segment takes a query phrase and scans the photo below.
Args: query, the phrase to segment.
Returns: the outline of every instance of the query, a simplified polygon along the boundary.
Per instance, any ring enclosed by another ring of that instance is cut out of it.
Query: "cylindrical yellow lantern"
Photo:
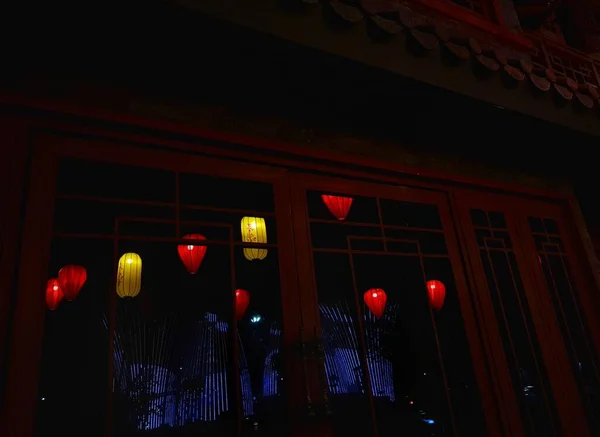
[[[141,289],[142,261],[141,257],[135,253],[125,253],[120,259],[118,264],[117,279],[117,295],[122,298],[128,297],[132,298],[137,296]]]
[[[267,232],[264,218],[256,217],[243,217],[241,221],[241,229],[242,241],[248,243],[260,243],[267,244]],[[251,261],[257,259],[262,260],[267,256],[268,250],[261,248],[254,247],[250,248],[244,248],[243,250],[245,258]]]

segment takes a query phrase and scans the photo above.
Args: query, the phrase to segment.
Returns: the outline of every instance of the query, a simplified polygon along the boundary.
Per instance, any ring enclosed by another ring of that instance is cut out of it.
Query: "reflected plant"
[[[154,394],[152,388],[159,384],[158,377],[153,372],[149,372],[145,369],[141,369],[143,370],[131,379],[131,411],[134,418],[139,427],[144,430],[150,427],[149,419],[151,417],[163,414],[164,410],[163,404],[157,401],[165,394]]]
[[[182,379],[180,383],[180,391],[182,394],[187,393],[192,393],[200,391],[204,389],[205,385],[205,378],[200,376],[194,377],[187,377]]]

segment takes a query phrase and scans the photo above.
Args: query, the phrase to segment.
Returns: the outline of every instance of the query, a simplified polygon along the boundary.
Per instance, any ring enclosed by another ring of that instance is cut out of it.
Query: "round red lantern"
[[[59,281],[55,278],[47,280],[46,297],[46,301],[47,305],[50,310],[55,310],[58,306],[64,297]]]
[[[237,289],[235,292],[235,316],[236,320],[240,320],[243,318],[246,311],[249,305],[250,299],[250,295],[248,291],[243,289]]]
[[[364,301],[367,306],[372,313],[376,318],[381,318],[385,312],[385,308],[387,300],[387,296],[384,290],[379,288],[374,288],[376,289],[371,289],[365,292],[364,297]]]
[[[441,281],[435,280],[431,280],[426,283],[428,294],[428,299],[430,304],[433,309],[438,310],[442,308],[444,304],[446,294],[446,290],[444,285]]]
[[[87,273],[84,267],[77,265],[67,265],[60,269],[58,276],[58,280],[66,301],[73,301],[76,297],[87,279]]]
[[[338,220],[342,220],[346,219],[353,201],[353,198],[349,197],[336,196],[330,195],[321,195],[322,199],[325,204],[329,210]]]
[[[189,243],[178,245],[178,253],[184,265],[190,274],[196,274],[202,262],[207,250],[207,246],[202,246]],[[199,234],[188,234],[183,237],[183,239],[192,240],[206,240],[206,238]]]

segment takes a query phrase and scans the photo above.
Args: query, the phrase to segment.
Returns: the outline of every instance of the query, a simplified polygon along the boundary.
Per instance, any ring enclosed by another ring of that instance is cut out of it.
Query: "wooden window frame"
[[[18,138],[12,146],[21,151],[19,163],[29,160],[29,147],[33,146],[33,154],[28,172],[21,174],[24,180],[29,173],[29,187],[40,186],[52,187],[56,172],[57,154],[49,147],[37,147],[41,138],[57,143],[70,155],[107,161],[107,152],[116,152],[137,162],[163,166],[175,165],[163,161],[164,152],[137,154],[135,145],[145,144],[168,149],[168,153],[188,153],[209,155],[227,159],[232,165],[231,175],[249,174],[253,178],[265,178],[263,170],[273,173],[273,167],[281,167],[277,172],[278,184],[284,192],[281,198],[288,198],[296,212],[305,208],[291,189],[289,175],[282,167],[286,167],[304,171],[325,173],[336,176],[334,184],[331,178],[323,179],[329,188],[339,187],[343,192],[343,184],[356,187],[369,186],[368,190],[391,190],[398,195],[401,185],[436,191],[449,199],[449,209],[457,235],[457,245],[464,259],[467,259],[464,231],[458,218],[459,198],[475,198],[489,195],[484,191],[474,191],[467,187],[487,185],[487,190],[501,190],[512,194],[503,197],[508,204],[526,195],[538,198],[534,203],[528,199],[523,202],[559,209],[566,222],[573,225],[569,241],[572,250],[589,260],[582,244],[582,235],[586,232],[576,209],[576,202],[572,196],[481,181],[470,180],[454,175],[408,170],[401,174],[399,166],[366,159],[360,163],[360,168],[349,168],[342,163],[358,165],[355,158],[333,153],[306,150],[302,148],[238,137],[229,134],[191,130],[157,122],[147,126],[163,132],[193,135],[194,141],[184,141],[137,133],[124,133],[118,126],[143,127],[141,122],[124,116],[119,123],[113,118],[114,128],[95,128],[80,121],[51,121],[35,117],[16,117],[12,128],[2,133],[11,132],[11,138]],[[17,376],[37,365],[41,348],[27,347],[28,342],[40,343],[43,327],[38,313],[43,310],[36,295],[19,294],[16,300],[14,321],[22,327],[11,332],[26,332],[26,336],[10,341],[9,377],[4,395],[3,409],[0,418],[0,428],[9,430],[8,437],[28,437],[31,433],[33,408],[31,401],[37,394],[37,378],[22,379]],[[21,270],[17,287],[22,290],[39,289],[41,278],[45,280],[49,249],[48,243],[51,232],[51,220],[38,223],[34,214],[28,213],[25,217],[24,228],[30,230],[21,237],[21,247],[36,244],[43,250],[21,252],[20,258],[12,264],[43,266],[43,275],[30,275]],[[283,321],[293,328],[286,331],[292,336],[285,341],[298,341],[294,327],[301,324],[300,315],[310,317],[316,323],[314,291],[305,290],[299,294],[301,312],[288,313]],[[31,192],[26,201],[26,210],[51,215],[55,198],[39,192]],[[510,409],[510,397],[504,399],[500,421],[518,434],[518,416]],[[233,151],[202,143],[202,138],[246,145],[250,149]],[[285,231],[283,222],[277,237],[291,248],[295,245],[293,233],[299,231],[290,226]],[[297,387],[290,399],[290,405],[299,406],[305,401],[302,387]],[[0,320],[8,320],[10,301],[4,297],[0,302]],[[597,286],[587,284],[582,290],[582,299],[592,299]],[[597,278],[591,270],[589,261],[580,274],[595,283]],[[102,148],[87,148],[85,136],[92,137],[104,144]],[[298,278],[295,273],[287,277],[289,291],[298,287]],[[288,265],[296,261],[293,253],[285,255],[279,262]],[[477,286],[472,272],[463,279],[472,289]],[[587,318],[594,321],[597,315],[591,306],[585,308]],[[19,402],[11,405],[11,394],[24,393]],[[37,308],[37,312],[20,319],[26,308]],[[294,159],[294,154],[314,157],[312,161]],[[497,328],[488,323],[485,328],[488,336]],[[278,150],[287,156],[267,154],[267,150]],[[289,208],[279,205],[283,214],[290,214]],[[594,330],[596,349],[599,345],[598,331]],[[353,183],[348,179],[378,181]],[[315,181],[316,177],[296,176]],[[47,131],[63,133],[48,136]],[[19,197],[16,193],[12,202],[16,204]],[[88,117],[97,121],[100,115]],[[251,166],[239,161],[251,161]],[[211,173],[211,165],[205,170]],[[419,175],[416,179],[409,174]]]
[[[35,419],[38,380],[44,333],[45,303],[40,294],[36,294],[31,290],[43,290],[47,275],[53,231],[53,214],[56,197],[55,190],[60,160],[66,158],[81,159],[112,164],[134,165],[143,167],[263,182],[272,184],[275,198],[275,214],[277,218],[285,218],[277,226],[277,233],[282,307],[284,355],[293,353],[285,347],[296,343],[300,325],[300,317],[297,287],[298,281],[289,259],[294,254],[292,228],[288,202],[287,173],[282,169],[238,162],[225,161],[173,151],[164,151],[111,141],[42,134],[33,136],[29,188],[21,248],[13,322],[11,327],[4,392],[4,403],[0,420],[2,429],[10,430],[10,436],[32,436]],[[288,387],[290,407],[295,408],[302,400],[298,385]],[[286,373],[290,382],[303,380],[297,370],[287,367]],[[109,293],[109,314],[113,317],[116,304],[116,293]],[[107,392],[112,392],[112,365],[108,365]],[[108,414],[107,433],[112,436],[112,414]],[[109,342],[108,359],[111,363],[113,342]],[[110,395],[108,408],[112,408],[112,400]]]
[[[302,282],[300,291],[303,296],[312,296],[313,306],[305,308],[304,321],[310,329],[320,333],[320,320],[315,272],[313,264],[313,250],[311,244],[310,221],[307,208],[306,196],[308,191],[331,192],[350,196],[377,197],[404,202],[437,206],[448,251],[448,258],[451,264],[466,335],[472,357],[472,362],[475,379],[479,385],[486,425],[490,436],[501,436],[500,430],[506,427],[507,416],[503,408],[498,408],[496,397],[504,383],[491,378],[488,373],[489,357],[495,355],[500,363],[504,360],[490,344],[486,326],[478,326],[476,320],[486,320],[478,309],[471,307],[472,295],[465,274],[458,240],[455,230],[456,224],[451,212],[449,199],[446,192],[427,190],[418,187],[385,185],[360,181],[302,174],[291,175],[292,207],[296,242],[295,246],[298,254],[298,276],[309,279]],[[369,393],[367,398],[372,399]],[[377,428],[374,424],[375,433]]]
[[[539,217],[551,217],[557,220],[561,229],[568,230],[571,222],[568,205],[499,194],[494,194],[462,189],[456,196],[457,218],[462,224],[464,235],[464,243],[471,260],[476,266],[472,271],[478,289],[487,290],[488,286],[471,223],[470,209],[481,209],[501,212],[506,216],[507,230],[513,241],[513,248],[531,313],[544,362],[556,404],[564,435],[590,435],[590,430],[583,412],[581,396],[578,392],[574,374],[570,371],[564,372],[565,366],[570,369],[565,341],[559,327],[558,322],[541,269],[537,268],[538,262],[537,253],[531,233],[526,225],[528,216]],[[589,324],[591,337],[596,351],[600,351],[598,316],[593,297],[593,285],[578,262],[573,264],[572,271],[576,288]],[[577,260],[581,260],[583,254],[579,246],[573,239],[573,233],[567,233],[563,239],[567,252]]]

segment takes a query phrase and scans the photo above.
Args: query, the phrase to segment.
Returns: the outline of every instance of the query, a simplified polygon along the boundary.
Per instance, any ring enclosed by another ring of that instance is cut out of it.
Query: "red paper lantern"
[[[376,289],[371,289],[365,292],[364,297],[365,303],[372,313],[376,318],[381,318],[385,311],[385,307],[387,300],[387,296],[384,290],[379,288],[374,288]]]
[[[47,305],[50,310],[55,310],[58,306],[62,300],[64,296],[60,284],[58,280],[54,278],[47,281],[46,296],[46,301]]]
[[[60,269],[58,276],[58,280],[66,301],[73,301],[76,297],[87,279],[87,273],[84,267],[76,265],[67,265]]]
[[[178,253],[183,263],[190,274],[196,274],[202,262],[207,250],[207,246],[200,246],[188,243],[184,244],[178,245]],[[188,234],[183,237],[184,239],[193,240],[206,240],[206,238],[199,234]]]
[[[240,320],[243,318],[246,311],[249,305],[250,299],[250,295],[248,291],[243,289],[237,289],[235,292],[235,316],[236,320]]]
[[[322,199],[325,204],[329,210],[338,220],[342,220],[346,219],[353,201],[353,198],[349,197],[336,196],[328,195],[321,195]]]
[[[439,310],[443,307],[445,299],[446,294],[446,290],[444,285],[441,281],[435,280],[427,281],[428,299],[431,306],[434,310]]]

